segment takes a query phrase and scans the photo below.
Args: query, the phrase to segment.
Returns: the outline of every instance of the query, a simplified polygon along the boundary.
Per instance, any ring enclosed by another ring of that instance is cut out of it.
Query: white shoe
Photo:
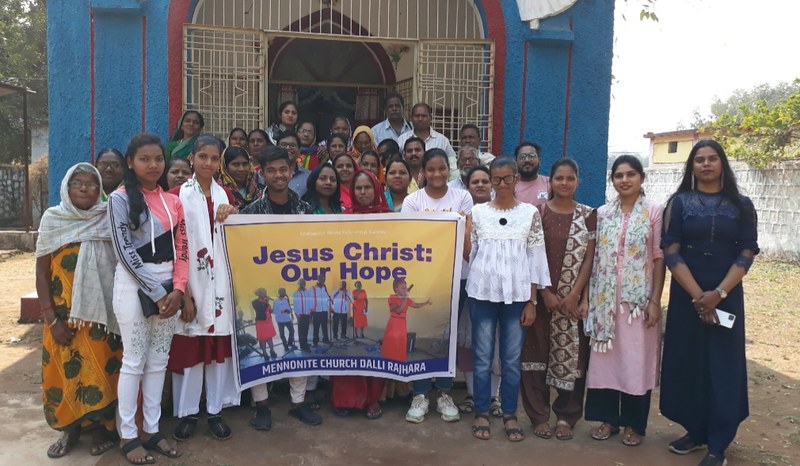
[[[460,416],[459,411],[450,395],[442,393],[437,401],[437,412],[441,413],[442,419],[447,422],[454,422],[460,420]]]
[[[416,395],[413,399],[410,407],[405,417],[408,422],[417,423],[423,422],[429,409],[429,401],[425,395]]]

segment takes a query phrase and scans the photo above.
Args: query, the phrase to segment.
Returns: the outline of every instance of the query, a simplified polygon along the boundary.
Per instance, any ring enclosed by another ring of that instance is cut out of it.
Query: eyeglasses
[[[490,178],[491,184],[494,185],[499,185],[502,183],[501,182],[507,185],[511,184],[514,182],[516,175],[509,175],[502,177],[498,177],[494,176]]]
[[[534,160],[538,158],[540,156],[535,152],[529,152],[527,153],[520,153],[517,157],[520,161],[529,160]]]
[[[312,129],[308,129],[303,128],[299,129],[297,131],[298,134],[310,135],[313,135],[315,132],[316,131]]]
[[[68,183],[68,187],[72,189],[77,189],[82,190],[84,189],[88,191],[95,191],[99,189],[99,185],[96,183],[84,183],[80,181],[75,180]]]
[[[120,170],[122,166],[119,162],[98,162],[97,164],[97,168],[102,171],[110,168],[114,170]]]
[[[283,142],[279,143],[279,145],[280,148],[289,149],[294,149],[298,148],[298,145],[295,143],[290,143]]]

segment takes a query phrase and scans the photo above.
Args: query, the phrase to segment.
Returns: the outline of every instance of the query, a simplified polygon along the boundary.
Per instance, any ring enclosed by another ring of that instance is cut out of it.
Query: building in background
[[[696,142],[707,137],[709,133],[696,129],[685,129],[659,133],[648,132],[642,136],[650,141],[650,145],[649,160],[651,164],[680,163],[685,163],[691,149]]]
[[[276,108],[282,100],[293,99],[299,102],[301,117],[316,121],[323,137],[333,116],[343,112],[355,123],[371,123],[382,119],[381,99],[389,91],[405,95],[407,113],[414,102],[425,101],[433,107],[433,127],[458,144],[457,132],[464,123],[476,124],[482,131],[483,151],[509,156],[521,139],[534,140],[543,146],[542,172],[547,172],[553,161],[568,154],[582,165],[581,201],[595,205],[603,203],[610,95],[614,0],[249,0],[51,0],[48,4],[48,48],[50,123],[50,201],[56,203],[60,179],[72,163],[91,159],[98,148],[109,146],[124,150],[130,136],[145,129],[167,139],[185,109],[197,109],[205,115],[206,131],[221,137],[236,125],[250,130],[274,122]]]

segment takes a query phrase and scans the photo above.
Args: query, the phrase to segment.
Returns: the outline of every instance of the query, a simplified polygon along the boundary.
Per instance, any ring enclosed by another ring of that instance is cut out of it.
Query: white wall
[[[758,224],[759,244],[763,254],[787,260],[800,261],[800,242],[798,238],[800,231],[800,161],[784,163],[775,168],[760,169],[742,165],[734,167],[740,189],[743,194],[751,198],[758,214]],[[663,203],[673,193],[681,179],[683,166],[673,165],[666,167],[659,167],[646,169],[647,177],[644,187],[648,197]],[[617,195],[609,182],[606,189],[606,199]]]

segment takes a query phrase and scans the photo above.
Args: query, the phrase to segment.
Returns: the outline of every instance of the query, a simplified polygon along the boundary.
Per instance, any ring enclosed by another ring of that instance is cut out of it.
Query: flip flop
[[[168,449],[162,448],[159,444],[162,440],[166,440],[165,436],[160,432],[156,432],[158,433],[153,434],[149,439],[142,444],[145,449],[158,452],[159,453],[170,458],[176,458],[181,457],[182,453],[174,448],[170,447]]]
[[[622,442],[624,445],[633,447],[638,446],[642,443],[642,438],[634,429],[630,427],[626,427],[624,431]]]
[[[612,436],[617,434],[621,431],[619,428],[607,423],[603,423],[597,428],[592,432],[591,437],[596,440],[601,441],[607,440]]]
[[[131,464],[137,465],[152,464],[156,464],[156,459],[151,455],[149,453],[143,458],[139,461],[133,460],[128,457],[128,453],[129,453],[138,448],[143,446],[139,439],[136,438],[129,441],[125,444],[121,446],[121,452],[124,458]]]
[[[473,397],[468,395],[465,399],[460,402],[457,406],[460,412],[467,414],[474,412],[474,401]]]
[[[573,434],[572,428],[566,421],[558,420],[556,425],[555,434],[556,438],[563,441],[572,439],[574,435]]]

